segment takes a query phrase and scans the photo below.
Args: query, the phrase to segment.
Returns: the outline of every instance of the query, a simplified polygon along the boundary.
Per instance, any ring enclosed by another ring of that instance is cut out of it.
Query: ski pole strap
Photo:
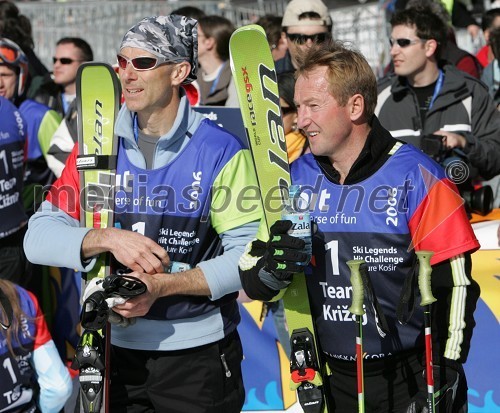
[[[346,262],[351,271],[351,282],[353,289],[353,297],[352,304],[348,311],[355,315],[362,316],[365,312],[363,308],[364,296],[366,295],[370,304],[370,308],[374,316],[379,335],[383,338],[388,334],[389,330],[388,324],[373,288],[366,264],[364,260],[351,260]]]
[[[77,169],[78,171],[89,170],[115,170],[117,165],[117,155],[104,155],[88,154],[86,155],[78,155],[76,163]]]
[[[436,298],[433,296],[431,286],[431,277],[432,268],[430,264],[430,260],[434,252],[428,251],[417,251],[416,254],[418,258],[419,262],[419,270],[418,283],[420,291],[421,297],[421,301],[420,305],[423,306],[429,305],[436,301]]]
[[[13,317],[13,309],[10,301],[1,288],[0,289],[0,305],[6,317],[6,323],[2,321],[0,321],[0,326],[5,330],[6,330],[11,326]]]
[[[376,323],[377,329],[379,334],[383,339],[389,332],[389,327],[384,313],[383,312],[373,288],[373,284],[371,283],[371,279],[366,264],[362,264],[359,269],[363,283],[365,293],[371,306],[371,311],[373,312]]]
[[[405,279],[402,289],[400,297],[399,303],[396,310],[396,314],[398,322],[403,325],[407,324],[411,318],[413,314],[415,307],[416,286],[417,282],[418,262],[417,258],[415,258],[410,272]]]
[[[147,288],[146,284],[138,278],[124,274],[117,273],[119,274],[112,274],[104,278],[102,286],[107,296],[116,295],[124,298],[128,298],[135,297],[142,294],[146,292]]]

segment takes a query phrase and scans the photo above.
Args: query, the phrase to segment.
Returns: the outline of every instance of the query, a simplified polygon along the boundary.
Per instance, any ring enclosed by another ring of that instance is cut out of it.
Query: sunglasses
[[[69,65],[75,62],[79,62],[82,60],[78,60],[69,58],[64,58],[66,57],[60,58],[54,57],[52,58],[53,64],[55,64],[59,61],[61,64],[65,65]]]
[[[20,54],[19,52],[8,45],[1,41],[0,42],[0,59],[6,63],[14,64],[18,63],[18,62],[20,58]]]
[[[144,56],[142,57],[138,57],[130,59],[118,54],[117,57],[118,64],[121,69],[125,70],[129,62],[135,70],[140,71],[152,70],[160,65],[170,63],[166,58],[152,57],[148,57]]]
[[[314,43],[322,43],[331,38],[331,34],[326,32],[322,33],[319,33],[310,35],[293,33],[288,33],[286,34],[289,39],[293,42],[297,44],[301,45],[305,44],[308,40],[310,40]]]
[[[423,39],[415,39],[413,40],[405,38],[400,38],[396,39],[390,38],[389,41],[391,47],[392,47],[396,44],[401,48],[405,48],[411,45],[416,44],[420,42],[424,42],[427,40]]]

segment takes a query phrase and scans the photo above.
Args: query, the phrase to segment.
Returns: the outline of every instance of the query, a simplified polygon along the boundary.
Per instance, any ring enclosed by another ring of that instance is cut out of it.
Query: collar
[[[374,174],[389,158],[389,153],[396,141],[387,130],[382,127],[377,117],[373,116],[371,124],[372,128],[368,136],[364,146],[358,157],[352,166],[344,182],[344,185],[351,185],[359,182]],[[324,156],[314,156],[319,166],[331,182],[339,184],[340,174],[332,165],[328,157]]]
[[[469,75],[464,76],[464,72],[449,64],[446,64],[440,67],[444,75],[444,79],[440,94],[441,95],[450,93],[454,94],[466,87],[466,78],[471,76]],[[394,96],[401,93],[403,95],[411,89],[408,84],[405,77],[395,75],[393,72],[389,77],[391,84],[391,92]]]

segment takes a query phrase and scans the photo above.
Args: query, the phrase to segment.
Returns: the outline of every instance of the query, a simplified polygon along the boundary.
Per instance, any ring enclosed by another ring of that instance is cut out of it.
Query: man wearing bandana
[[[111,412],[240,412],[245,397],[241,374],[242,348],[236,328],[240,320],[236,298],[241,285],[238,273],[238,260],[248,242],[255,236],[262,213],[257,201],[243,191],[257,186],[250,155],[237,138],[192,110],[181,85],[197,79],[197,21],[183,16],[172,15],[145,18],[125,33],[118,54],[119,73],[125,102],[118,116],[115,131],[119,136],[115,206],[115,227],[104,229],[79,228],[79,177],[75,165],[78,148],[71,154],[61,177],[54,185],[42,206],[30,222],[24,248],[30,261],[88,271],[94,266],[96,254],[110,251],[118,267],[124,268],[147,285],[147,292],[112,308],[115,312],[129,320],[127,327],[111,325]]]

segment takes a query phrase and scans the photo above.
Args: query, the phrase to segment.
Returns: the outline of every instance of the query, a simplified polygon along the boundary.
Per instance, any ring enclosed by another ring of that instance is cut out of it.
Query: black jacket
[[[446,65],[442,68],[444,75],[444,81],[441,89],[432,107],[427,113],[425,119],[421,119],[418,100],[413,90],[408,86],[406,78],[391,74],[380,80],[378,86],[378,102],[375,112],[381,123],[394,137],[421,147],[422,136],[433,134],[436,130],[445,130],[463,135],[468,142],[464,150],[471,165],[478,169],[483,179],[489,179],[500,173],[500,112],[496,110],[496,106],[483,83],[450,65]]]

